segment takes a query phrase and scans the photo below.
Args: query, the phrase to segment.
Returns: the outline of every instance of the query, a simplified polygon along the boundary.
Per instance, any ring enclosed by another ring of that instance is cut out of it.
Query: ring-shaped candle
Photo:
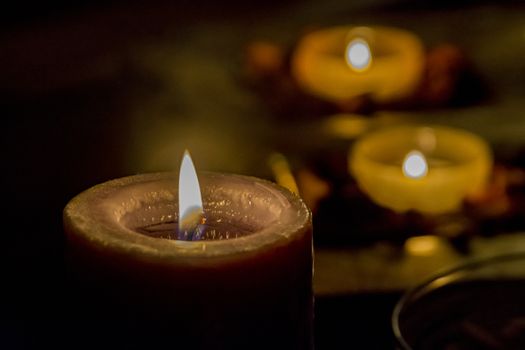
[[[466,196],[480,194],[486,185],[492,166],[492,156],[489,145],[480,137],[464,130],[440,126],[416,126],[412,125],[381,129],[365,135],[353,145],[349,158],[349,167],[359,186],[376,203],[400,212],[415,210],[425,213],[435,214],[453,211],[459,208]],[[424,160],[427,164],[421,164]],[[413,168],[408,169],[407,165]]]
[[[121,178],[98,185],[82,193],[69,202],[64,211],[64,222],[69,255],[73,270],[83,284],[99,285],[104,295],[118,295],[114,300],[109,296],[108,305],[121,303],[126,310],[137,308],[149,313],[153,310],[160,312],[174,330],[184,338],[176,338],[195,348],[219,347],[227,349],[248,348],[288,348],[307,349],[311,347],[312,328],[312,239],[311,214],[300,198],[285,189],[266,181],[250,177],[213,173],[200,173],[199,177],[208,232],[205,240],[187,241],[160,238],[158,232],[175,231],[177,227],[177,175],[172,173],[155,173]]]
[[[340,26],[315,31],[304,36],[299,42],[294,52],[292,60],[292,74],[303,89],[313,94],[332,101],[340,101],[362,95],[369,95],[377,102],[388,102],[403,98],[413,93],[422,78],[424,63],[424,48],[419,39],[413,34],[404,30],[388,27],[362,27]],[[364,48],[370,48],[369,56],[362,52]],[[351,63],[353,51],[355,51],[354,64]]]

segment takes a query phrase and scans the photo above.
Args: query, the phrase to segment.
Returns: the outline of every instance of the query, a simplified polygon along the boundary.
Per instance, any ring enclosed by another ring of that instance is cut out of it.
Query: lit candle
[[[399,211],[415,210],[425,213],[442,213],[456,210],[467,196],[479,194],[484,190],[491,170],[492,158],[489,146],[480,137],[462,130],[444,127],[431,127],[404,126],[384,129],[366,135],[357,141],[350,152],[349,167],[361,189],[369,195],[372,200],[381,205]]]
[[[406,97],[413,93],[421,80],[424,66],[424,51],[423,46],[418,38],[410,32],[395,28],[383,27],[354,27],[342,26],[316,31],[306,35],[299,42],[292,59],[292,74],[303,89],[324,99],[336,102],[362,95],[370,95],[375,102],[389,102]]]
[[[173,173],[162,173],[138,175],[110,181],[96,186],[75,197],[64,209],[64,222],[73,272],[82,286],[98,293],[108,300],[105,312],[126,312],[138,318],[145,317],[159,318],[173,330],[174,345],[201,349],[214,347],[224,349],[269,348],[309,349],[312,345],[312,241],[311,214],[299,197],[277,185],[251,177],[213,173],[201,173],[198,178],[187,153],[182,164],[178,191]]]

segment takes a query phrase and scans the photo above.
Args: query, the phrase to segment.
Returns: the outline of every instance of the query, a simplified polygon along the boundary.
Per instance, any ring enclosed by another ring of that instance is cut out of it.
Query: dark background
[[[524,8],[519,1],[465,1],[458,5],[453,1],[387,1],[269,2],[209,1],[149,2],[132,1],[20,2],[10,4],[0,12],[0,93],[2,124],[4,219],[2,254],[4,259],[1,288],[4,293],[1,314],[0,347],[8,349],[70,346],[89,324],[71,318],[72,310],[65,310],[68,288],[65,270],[61,211],[68,200],[81,191],[103,181],[135,173],[174,169],[183,147],[191,147],[198,166],[208,170],[227,171],[269,177],[262,160],[275,144],[297,143],[294,133],[284,136],[276,131],[282,123],[273,119],[254,97],[235,84],[243,46],[251,40],[261,37],[288,44],[305,26],[344,23],[373,23],[397,25],[418,31],[430,45],[448,39],[465,45],[469,53],[480,55],[479,63],[498,92],[496,102],[483,112],[478,108],[429,112],[429,120],[469,127],[505,149],[525,142],[523,110],[525,32]],[[319,297],[316,302],[316,336],[319,349],[355,348],[364,349],[394,348],[389,324],[390,313],[402,290],[379,292]],[[494,52],[484,46],[476,46],[483,37],[494,41]],[[301,158],[301,149],[290,148]]]

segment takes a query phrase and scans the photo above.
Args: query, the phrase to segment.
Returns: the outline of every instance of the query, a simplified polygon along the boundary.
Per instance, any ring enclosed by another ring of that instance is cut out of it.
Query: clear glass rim
[[[396,304],[392,313],[391,323],[393,332],[396,340],[396,344],[400,350],[416,350],[408,344],[404,337],[399,324],[399,318],[401,313],[412,298],[427,289],[432,290],[431,284],[440,279],[449,276],[495,263],[502,263],[517,260],[521,260],[525,259],[525,251],[519,252],[504,254],[488,257],[476,258],[448,269],[442,271],[437,274],[405,292]]]

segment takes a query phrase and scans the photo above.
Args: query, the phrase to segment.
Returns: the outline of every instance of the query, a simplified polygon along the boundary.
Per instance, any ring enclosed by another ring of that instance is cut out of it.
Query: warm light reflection
[[[340,137],[346,139],[352,139],[357,137],[364,133],[368,129],[370,125],[370,118],[366,118],[358,115],[346,114],[338,114],[329,118],[324,121],[324,128],[330,136],[335,136]]]
[[[191,159],[189,152],[186,149],[181,164],[179,176],[179,233],[194,231],[202,221],[204,217],[204,213],[200,188],[195,168]]]
[[[280,153],[272,153],[269,158],[268,162],[277,183],[282,186],[288,189],[292,192],[298,194],[299,192],[297,184],[293,175],[288,161],[284,155]]]
[[[417,134],[417,139],[419,148],[423,151],[428,153],[432,152],[436,149],[437,143],[436,137],[434,129],[433,129],[429,127],[424,127],[419,130]]]
[[[435,254],[440,247],[441,243],[440,238],[436,236],[427,235],[425,236],[418,236],[409,238],[405,243],[405,249],[410,255],[421,256],[429,256]]]
[[[417,151],[413,151],[408,153],[403,162],[402,169],[405,176],[407,177],[416,179],[424,177],[427,173],[428,169],[427,161],[422,153]]]
[[[346,60],[349,66],[354,70],[358,72],[362,72],[366,70],[370,67],[372,60],[372,56],[370,48],[368,44],[365,40],[361,39],[354,39],[347,45],[346,52]]]

